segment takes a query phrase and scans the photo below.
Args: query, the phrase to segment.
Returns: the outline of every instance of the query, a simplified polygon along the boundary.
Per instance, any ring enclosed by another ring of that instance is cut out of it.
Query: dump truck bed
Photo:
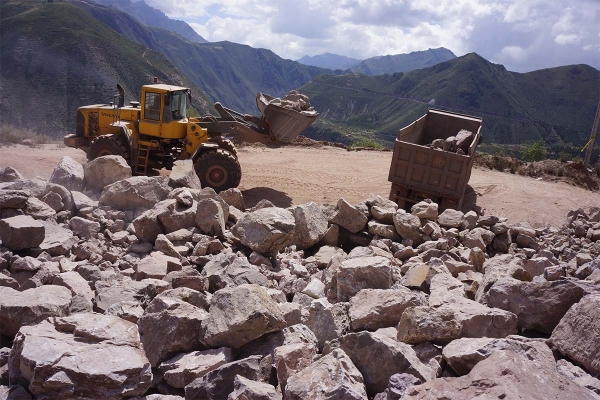
[[[470,177],[476,149],[481,137],[481,118],[440,110],[430,109],[428,113],[409,125],[401,129],[395,142],[393,155],[388,179],[392,184],[390,199],[398,203],[402,208],[407,203],[415,203],[425,198],[429,198],[437,202],[441,209],[450,208],[461,208],[465,190]],[[475,136],[465,155],[425,146],[436,139],[446,139],[457,134],[462,129],[473,132]]]
[[[293,140],[317,119],[319,113],[313,112],[296,111],[271,102],[276,98],[259,92],[256,98],[257,106],[270,129],[270,133],[277,141],[284,142],[289,142]]]

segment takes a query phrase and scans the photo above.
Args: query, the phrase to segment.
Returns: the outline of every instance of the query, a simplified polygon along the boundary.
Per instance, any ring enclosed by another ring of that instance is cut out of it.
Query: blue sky
[[[185,20],[201,35],[209,41],[226,40],[270,49],[282,57],[292,59],[329,52],[360,59],[381,55],[403,53],[445,46],[459,56],[474,51],[491,61],[505,65],[508,70],[522,72],[568,64],[587,64],[600,69],[600,0],[374,0],[344,0],[334,1],[312,0],[219,0],[145,0],[150,5],[159,9],[172,18]]]

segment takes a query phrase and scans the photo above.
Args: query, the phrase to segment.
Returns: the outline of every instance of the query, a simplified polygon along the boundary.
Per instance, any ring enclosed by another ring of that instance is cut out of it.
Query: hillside
[[[373,136],[391,145],[397,134],[398,129],[407,125],[425,113],[430,106],[484,117],[483,133],[485,143],[522,143],[533,140],[544,139],[549,145],[569,143],[577,145],[585,144],[589,135],[600,96],[600,71],[586,65],[574,65],[536,71],[523,74],[508,71],[501,65],[491,63],[476,54],[472,53],[428,68],[385,76],[366,76],[358,74],[339,76],[320,76],[300,89],[311,97],[311,102],[321,114],[320,120],[308,133],[310,137],[341,138],[350,134]]]
[[[150,26],[160,28],[171,31],[178,34],[188,41],[199,43],[207,43],[208,41],[201,36],[184,21],[176,20],[171,19],[159,10],[150,6],[142,0],[135,2],[128,0],[93,0],[97,3],[106,5],[120,10],[132,16],[144,24]]]
[[[112,101],[118,81],[125,89],[126,100],[137,100],[140,86],[150,82],[155,75],[162,81],[191,87],[196,107],[202,112],[208,111],[208,104],[201,91],[162,55],[130,41],[119,35],[79,8],[67,3],[12,2],[4,1],[0,4],[0,37],[2,44],[0,48],[0,62],[2,66],[0,76],[0,123],[8,123],[35,130],[57,138],[74,129],[76,111],[79,106]]]
[[[162,53],[181,71],[185,74],[214,102],[218,101],[227,107],[246,113],[257,113],[255,97],[259,91],[276,96],[282,96],[308,82],[317,74],[334,73],[330,70],[311,66],[306,66],[294,61],[283,59],[268,49],[258,49],[245,45],[229,42],[202,43],[191,43],[175,33],[163,29],[145,26],[130,16],[116,9],[91,2],[74,0],[74,4],[84,9],[100,21],[130,40]]]
[[[340,55],[329,53],[319,54],[321,55],[309,56],[305,56],[297,60],[301,64],[320,67],[322,68],[347,70],[355,66],[361,62],[361,60],[348,57]]]
[[[400,72],[407,72],[412,70],[430,67],[439,63],[450,60],[457,57],[451,51],[445,48],[430,49],[403,54],[380,56],[367,59],[354,66],[351,67],[351,71],[368,75],[377,75],[390,74]]]

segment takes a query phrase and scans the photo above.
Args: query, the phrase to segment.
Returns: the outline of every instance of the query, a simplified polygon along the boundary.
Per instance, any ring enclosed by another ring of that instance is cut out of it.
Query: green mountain
[[[258,49],[245,45],[229,42],[201,43],[193,43],[184,39],[179,35],[163,29],[146,26],[117,9],[86,1],[72,0],[74,4],[84,9],[100,21],[125,37],[140,44],[163,54],[181,71],[185,74],[214,102],[219,101],[225,106],[244,113],[257,113],[255,98],[257,93],[261,92],[276,96],[282,96],[308,82],[317,74],[334,73],[330,70],[311,66],[306,66],[294,61],[283,59],[268,49]]]
[[[171,31],[178,34],[188,41],[199,43],[206,43],[208,42],[184,21],[170,19],[161,11],[150,6],[143,0],[135,2],[128,0],[93,0],[97,3],[106,5],[120,10],[132,16],[144,24],[150,26],[160,28]]]
[[[483,117],[484,125],[482,132],[485,142],[506,144],[519,143],[542,139],[550,145],[565,144],[584,145],[589,137],[597,105],[600,99],[600,71],[586,65],[574,65],[541,70],[522,74],[508,71],[501,65],[491,63],[476,54],[472,53],[431,67],[393,75],[369,76],[354,74],[339,76],[319,76],[299,90],[311,97],[311,102],[322,115],[316,124],[309,128],[308,135],[315,138],[336,139],[348,142],[356,135],[374,137],[391,145],[400,129],[426,113],[429,108],[440,108]]]
[[[125,90],[126,101],[137,100],[140,87],[150,82],[155,75],[159,80],[192,88],[195,107],[203,114],[210,106],[199,88],[183,74],[161,54],[124,38],[80,8],[65,2],[42,3],[38,1],[4,1],[0,1],[0,88],[0,123],[8,123],[35,130],[56,138],[74,130],[77,107],[84,105],[111,102],[116,91],[116,82],[121,83]]]
[[[307,65],[336,70],[336,69],[345,70],[349,69],[355,66],[361,62],[361,60],[348,57],[340,55],[329,53],[319,54],[321,55],[309,56],[304,56],[296,61],[302,64]]]
[[[369,75],[376,75],[391,74],[399,72],[407,72],[412,70],[430,67],[439,63],[450,60],[456,57],[452,51],[442,47],[443,48],[430,49],[423,51],[419,51],[403,54],[380,56],[367,59],[352,67],[350,71]]]

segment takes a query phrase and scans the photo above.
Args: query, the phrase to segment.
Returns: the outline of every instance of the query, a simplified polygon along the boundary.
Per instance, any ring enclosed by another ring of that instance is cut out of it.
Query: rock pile
[[[379,196],[354,205],[342,199],[335,205],[302,204],[283,209],[264,200],[247,210],[241,192],[235,188],[218,194],[209,188],[196,188],[195,179],[132,177],[119,158],[101,158],[81,168],[63,158],[52,175],[54,182],[24,178],[11,168],[0,172],[0,398],[209,399],[388,399],[436,398],[461,399],[470,397],[592,399],[600,396],[600,342],[600,208],[572,210],[562,228],[535,229],[526,224],[510,225],[502,218],[450,210],[439,213],[437,204],[424,200],[407,211]]]
[[[284,97],[280,99],[276,98],[270,101],[270,104],[276,104],[281,106],[281,107],[300,112],[306,115],[315,115],[316,113],[315,109],[311,105],[307,96],[298,92],[295,90],[291,90],[289,94]]]
[[[455,136],[451,136],[445,139],[436,139],[431,142],[428,146],[433,148],[451,152],[456,153],[460,155],[465,155],[469,154],[469,148],[473,142],[475,138],[475,134],[473,132],[463,129],[461,129]]]

